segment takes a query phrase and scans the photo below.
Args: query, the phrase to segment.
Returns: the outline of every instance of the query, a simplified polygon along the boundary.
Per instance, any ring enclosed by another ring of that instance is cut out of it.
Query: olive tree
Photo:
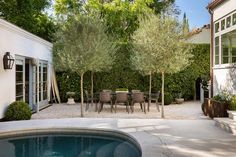
[[[188,66],[190,62],[190,58],[192,57],[191,50],[191,46],[184,43],[182,32],[182,27],[177,20],[171,17],[161,17],[156,15],[150,14],[140,20],[140,27],[134,33],[132,37],[134,45],[134,57],[137,61],[137,66],[140,71],[148,71],[154,73],[161,73],[162,77],[162,109],[161,107],[162,113],[162,118],[164,118],[164,79],[165,73],[174,73],[178,72],[182,70],[187,66]]]
[[[81,117],[83,117],[83,104],[84,100],[83,95],[83,78],[84,74],[92,69],[97,66],[97,69],[101,70],[106,59],[110,59],[109,56],[112,55],[108,52],[113,52],[116,50],[116,46],[114,42],[106,35],[104,25],[97,19],[86,17],[81,16],[73,18],[69,21],[62,25],[60,29],[55,35],[56,39],[54,43],[53,52],[53,59],[56,70],[62,70],[74,72],[80,74],[81,98]]]

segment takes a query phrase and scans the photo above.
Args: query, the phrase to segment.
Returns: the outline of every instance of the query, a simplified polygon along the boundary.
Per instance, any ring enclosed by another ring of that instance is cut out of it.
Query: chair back
[[[136,92],[132,93],[131,97],[132,95],[132,101],[135,103],[140,103],[145,101],[144,97],[144,93],[142,92]]]
[[[131,90],[132,93],[140,92],[140,90]]]
[[[128,101],[128,94],[123,92],[117,92],[116,95],[116,102],[119,103],[124,103]]]
[[[110,92],[111,94],[112,90],[108,89],[103,89],[102,92]]]
[[[111,92],[106,92],[102,91],[101,93],[100,91],[100,102],[103,103],[107,103],[111,101]]]
[[[159,91],[155,93],[153,93],[151,94],[151,98],[154,99],[159,99],[160,91]]]

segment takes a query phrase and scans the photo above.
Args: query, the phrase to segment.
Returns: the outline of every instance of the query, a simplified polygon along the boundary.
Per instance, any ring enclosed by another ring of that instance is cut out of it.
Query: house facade
[[[4,20],[0,18],[0,119],[4,117],[4,113],[8,105],[14,101],[21,100],[27,102],[32,109],[32,110],[39,111],[39,109],[45,107],[48,103],[50,95],[51,84],[52,68],[52,44]]]
[[[211,14],[211,24],[212,28],[211,33],[211,78],[212,89],[211,90],[213,95],[219,94],[218,93],[223,90],[226,90],[236,95],[236,0],[213,0],[208,6],[209,13]]]

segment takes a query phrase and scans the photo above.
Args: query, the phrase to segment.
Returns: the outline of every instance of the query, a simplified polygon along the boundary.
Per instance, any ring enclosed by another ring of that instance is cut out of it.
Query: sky
[[[184,12],[185,12],[187,17],[189,20],[190,29],[197,28],[201,27],[206,24],[210,24],[210,15],[207,9],[206,10],[207,5],[212,1],[210,0],[176,0],[176,4],[181,11],[181,15],[180,13],[179,18],[182,21]]]

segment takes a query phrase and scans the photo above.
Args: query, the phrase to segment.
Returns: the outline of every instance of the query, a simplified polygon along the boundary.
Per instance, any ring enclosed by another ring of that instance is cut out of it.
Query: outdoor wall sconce
[[[10,54],[10,52],[6,52],[4,56],[3,57],[3,61],[4,69],[12,69],[14,64],[14,59]]]

